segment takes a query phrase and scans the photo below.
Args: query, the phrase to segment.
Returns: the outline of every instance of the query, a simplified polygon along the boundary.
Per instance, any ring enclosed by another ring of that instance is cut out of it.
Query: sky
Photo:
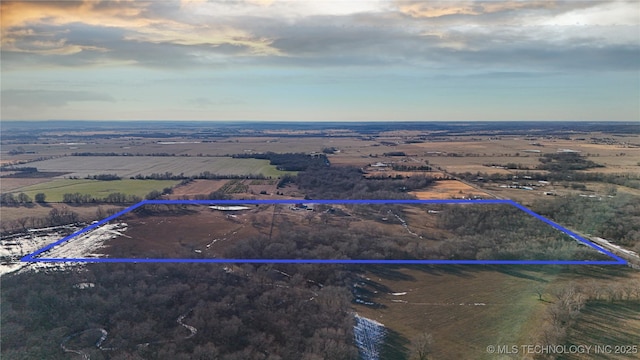
[[[640,121],[640,1],[595,1],[516,0],[508,1],[303,0],[135,1],[108,1],[4,1],[0,2],[1,30],[1,120],[217,120],[340,121],[508,121],[523,120]]]

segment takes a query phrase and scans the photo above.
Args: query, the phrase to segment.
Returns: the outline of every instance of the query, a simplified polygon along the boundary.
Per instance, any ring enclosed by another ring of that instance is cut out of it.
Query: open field
[[[214,191],[218,190],[225,184],[230,180],[209,180],[197,179],[185,185],[181,185],[174,188],[173,193],[168,196],[169,199],[180,199],[185,196],[189,197],[193,197],[195,195],[206,195]]]
[[[131,177],[139,174],[146,176],[155,173],[162,174],[170,172],[176,175],[194,176],[206,171],[212,174],[225,175],[240,175],[261,174],[268,177],[279,177],[287,172],[277,170],[274,166],[270,165],[268,160],[250,159],[236,159],[228,157],[183,157],[129,156],[67,156],[43,161],[31,162],[29,166],[38,168],[39,171],[60,171],[69,172],[68,176],[85,177],[89,175],[106,174],[116,174],[122,177]]]
[[[67,210],[77,213],[82,221],[96,220],[100,220],[95,217],[99,207],[104,212],[114,209],[121,209],[124,207],[109,204],[95,205],[90,204],[79,206],[72,206],[64,204],[54,203],[43,205],[35,204],[29,207],[22,206],[16,207],[12,207],[4,206],[0,207],[0,217],[2,221],[9,223],[18,219],[28,217],[47,217],[52,209]]]
[[[517,266],[485,267],[386,267],[378,266],[364,273],[358,283],[361,288],[375,293],[371,299],[381,306],[354,305],[360,315],[379,321],[391,331],[382,356],[386,359],[405,359],[412,346],[411,341],[422,334],[429,334],[434,339],[430,349],[434,359],[496,359],[496,354],[486,352],[489,345],[515,345],[542,344],[541,334],[550,319],[549,309],[557,300],[554,294],[566,287],[583,286],[604,294],[617,282],[632,289],[639,279],[638,274],[628,270],[587,267],[576,269],[550,266],[539,268]],[[595,300],[589,300],[569,332],[566,344],[596,345],[637,345],[637,335],[640,331],[640,304],[637,299],[628,301],[621,299],[614,302]],[[626,359],[637,358],[637,354],[623,356],[612,354],[596,357],[592,354],[575,354],[562,359]],[[534,355],[521,352],[507,359],[530,359]]]
[[[522,344],[535,343],[537,333],[527,331],[541,320],[535,316],[544,310],[544,303],[537,300],[536,286],[544,286],[556,276],[523,268],[506,266],[501,270],[478,267],[430,267],[375,268],[363,275],[371,281],[370,289],[377,288],[378,292],[373,299],[385,307],[377,308],[360,305],[355,305],[357,313],[380,322],[403,339],[405,343],[388,339],[385,359],[404,359],[399,353],[412,349],[408,342],[425,332],[433,337],[432,355],[434,359],[496,359],[496,355],[486,351],[488,345],[505,344]]]
[[[422,132],[392,132],[374,139],[358,137],[305,137],[303,141],[295,137],[261,136],[234,136],[211,139],[204,141],[186,136],[160,139],[130,138],[97,139],[89,142],[66,142],[51,144],[21,144],[28,153],[12,156],[5,155],[14,145],[3,148],[2,162],[34,159],[43,156],[60,156],[76,152],[89,152],[141,154],[163,153],[195,157],[199,154],[221,156],[235,154],[270,152],[318,152],[325,148],[335,148],[337,152],[328,156],[333,165],[352,165],[360,167],[379,161],[397,161],[402,158],[384,156],[385,153],[401,151],[420,162],[425,160],[449,172],[467,172],[510,173],[508,170],[483,166],[483,164],[502,164],[513,163],[534,168],[541,163],[537,160],[542,154],[553,153],[567,149],[577,151],[588,159],[607,167],[586,170],[592,172],[619,173],[639,173],[640,169],[637,163],[640,155],[639,138],[632,136],[613,138],[606,134],[597,133],[573,136],[571,140],[553,137],[485,136],[464,135],[438,138],[437,141],[425,140],[408,143],[420,137]],[[66,169],[82,174],[103,172],[102,169],[114,169],[127,176],[150,172],[169,172],[190,174],[199,170],[224,173],[231,170],[212,165],[202,159],[180,158],[179,165],[173,163],[174,157],[150,160],[159,168],[150,168],[148,163],[135,157],[127,157],[124,164],[110,163],[84,163],[80,169],[62,162],[57,169]],[[263,173],[268,176],[279,176],[257,166],[247,164],[245,171]],[[49,166],[36,161],[36,167],[47,170]],[[132,162],[133,167],[127,167],[126,162]],[[142,161],[139,165],[131,160]]]
[[[600,345],[601,347],[610,346],[610,351],[601,351],[600,355],[588,354],[568,354],[564,359],[571,360],[602,359],[635,359],[640,358],[640,347],[637,336],[640,332],[640,300],[626,300],[621,299],[615,302],[603,301],[595,301],[588,303],[581,313],[576,323],[569,331],[569,337],[567,343],[574,344],[589,344]]]
[[[111,193],[121,193],[138,196],[142,198],[154,189],[160,191],[164,188],[173,186],[179,183],[179,181],[173,180],[116,180],[110,181],[88,180],[56,179],[49,182],[38,184],[21,188],[19,192],[23,192],[32,198],[38,193],[45,193],[47,202],[62,202],[64,193],[74,193],[89,194],[97,198],[105,198]]]
[[[475,195],[483,198],[491,198],[492,196],[457,180],[441,180],[436,182],[425,191],[415,191],[409,193],[420,199],[458,199],[473,198]]]
[[[45,183],[54,180],[51,178],[0,178],[0,191],[4,193],[5,192],[9,192],[14,190],[18,190],[22,188],[34,185],[39,184]]]
[[[5,156],[6,152],[19,145],[3,147],[2,158],[10,161],[20,159],[31,159],[46,155],[54,155],[59,156],[67,154],[86,152],[143,154],[166,153],[170,154],[195,156],[199,154],[218,156],[249,153],[247,152],[260,153],[271,151],[276,152],[319,152],[326,147],[335,146],[348,148],[353,146],[353,138],[340,138],[334,139],[322,137],[306,137],[304,141],[294,137],[238,137],[218,137],[204,141],[187,137],[177,137],[157,139],[143,138],[123,138],[119,135],[109,139],[96,139],[85,142],[65,142],[45,144],[20,144],[26,151],[34,153],[11,156]]]

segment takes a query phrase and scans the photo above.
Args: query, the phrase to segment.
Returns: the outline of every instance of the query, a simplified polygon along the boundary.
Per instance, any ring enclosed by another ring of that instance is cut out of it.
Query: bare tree
[[[534,290],[537,295],[538,295],[538,300],[540,301],[544,300],[542,298],[544,294],[545,290],[545,288],[543,285],[539,284],[535,286]]]
[[[411,350],[410,359],[415,360],[427,360],[432,352],[433,348],[433,338],[431,334],[424,332],[414,338],[411,343]]]
[[[312,211],[308,211],[306,215],[304,216],[308,223],[309,224],[311,224],[311,222],[315,216],[314,212]]]
[[[20,230],[26,231],[27,227],[26,225],[29,219],[28,217],[24,217],[16,219],[16,221],[20,227],[22,229]]]

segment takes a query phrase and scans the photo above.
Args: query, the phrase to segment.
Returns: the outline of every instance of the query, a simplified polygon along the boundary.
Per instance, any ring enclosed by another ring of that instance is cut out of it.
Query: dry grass
[[[437,182],[424,191],[419,191],[409,192],[413,195],[422,200],[433,199],[454,199],[467,198],[473,196],[491,197],[489,194],[485,193],[457,180],[442,180]]]
[[[197,249],[204,257],[217,257],[224,253],[224,249],[235,240],[259,235],[260,231],[258,226],[251,221],[253,211],[246,211],[236,212],[232,218],[230,213],[211,210],[206,207],[192,206],[188,208],[196,211],[179,215],[139,216],[129,213],[122,218],[129,226],[124,237],[113,239],[107,245],[106,253],[112,256],[132,258],[141,257],[188,257],[190,253],[194,257],[198,257]],[[131,241],[132,237],[136,241]]]
[[[94,205],[72,206],[61,204],[48,204],[44,206],[36,204],[30,207],[10,207],[4,206],[0,207],[0,217],[3,222],[11,222],[21,218],[30,217],[47,217],[50,211],[55,208],[58,209],[66,209],[78,213],[83,220],[87,221],[96,219],[95,216],[99,206],[105,211],[110,209],[123,208],[112,205]]]
[[[421,333],[430,333],[433,337],[433,359],[495,359],[495,355],[487,354],[486,347],[491,344],[520,344],[533,341],[533,334],[527,333],[527,324],[538,321],[534,314],[545,304],[538,301],[534,290],[536,286],[547,279],[539,278],[540,274],[515,268],[508,269],[513,273],[491,271],[476,267],[400,268],[379,268],[366,273],[366,277],[381,285],[383,290],[378,293],[376,301],[386,306],[380,310],[360,305],[355,306],[357,312],[364,316],[377,320],[409,341]],[[395,296],[390,293],[407,292],[402,296]]]
[[[194,180],[188,184],[175,187],[172,194],[167,198],[172,199],[180,199],[185,196],[192,197],[195,195],[205,194],[206,195],[219,189],[230,180]]]
[[[2,192],[6,192],[15,190],[19,190],[21,188],[37,184],[48,182],[53,180],[53,178],[0,178],[0,188]]]

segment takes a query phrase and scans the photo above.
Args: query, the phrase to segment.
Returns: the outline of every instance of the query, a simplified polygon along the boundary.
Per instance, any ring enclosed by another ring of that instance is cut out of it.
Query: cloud
[[[62,90],[58,91],[44,90],[30,90],[8,89],[1,91],[2,104],[2,108],[11,108],[26,109],[56,107],[63,107],[69,105],[70,102],[88,101],[114,102],[115,100],[111,95],[95,92],[76,91]]]
[[[528,67],[533,71],[572,71],[593,70],[624,71],[638,69],[633,60],[640,48],[637,33],[640,22],[636,3],[625,1],[610,2],[592,1],[350,1],[348,6],[329,1],[246,1],[170,1],[148,2],[127,1],[47,2],[2,2],[2,50],[3,70],[50,65],[71,67],[86,66],[133,66],[171,69],[206,68],[211,70],[245,66],[292,67],[310,69],[329,67],[403,67],[443,70],[483,68],[487,71],[526,72]]]
[[[118,47],[129,49],[129,44],[147,45],[162,44],[168,47],[175,45],[210,48],[215,52],[216,47],[228,45],[244,48],[247,55],[255,56],[264,55],[278,55],[278,51],[270,46],[270,39],[254,35],[243,29],[235,28],[220,22],[203,21],[195,22],[188,14],[181,19],[179,3],[161,1],[163,2],[107,1],[102,2],[87,1],[83,2],[45,2],[43,7],[40,2],[4,2],[0,3],[2,15],[2,44],[3,52],[48,55],[54,54],[71,55],[86,51],[114,52],[116,58],[127,58],[122,54],[118,54]],[[94,36],[109,32],[116,33],[120,36],[107,47],[96,46],[90,42],[104,42],[100,36]],[[64,35],[70,33],[69,28],[73,28],[74,40]],[[132,55],[128,60],[144,63]],[[111,57],[106,55],[102,60],[108,64]]]
[[[530,1],[474,1],[470,0],[460,1],[410,1],[400,0],[395,2],[397,9],[402,13],[417,18],[436,18],[445,16],[460,15],[464,15],[479,16],[493,13],[508,12],[526,10],[549,9],[556,7],[556,2],[546,0]]]

